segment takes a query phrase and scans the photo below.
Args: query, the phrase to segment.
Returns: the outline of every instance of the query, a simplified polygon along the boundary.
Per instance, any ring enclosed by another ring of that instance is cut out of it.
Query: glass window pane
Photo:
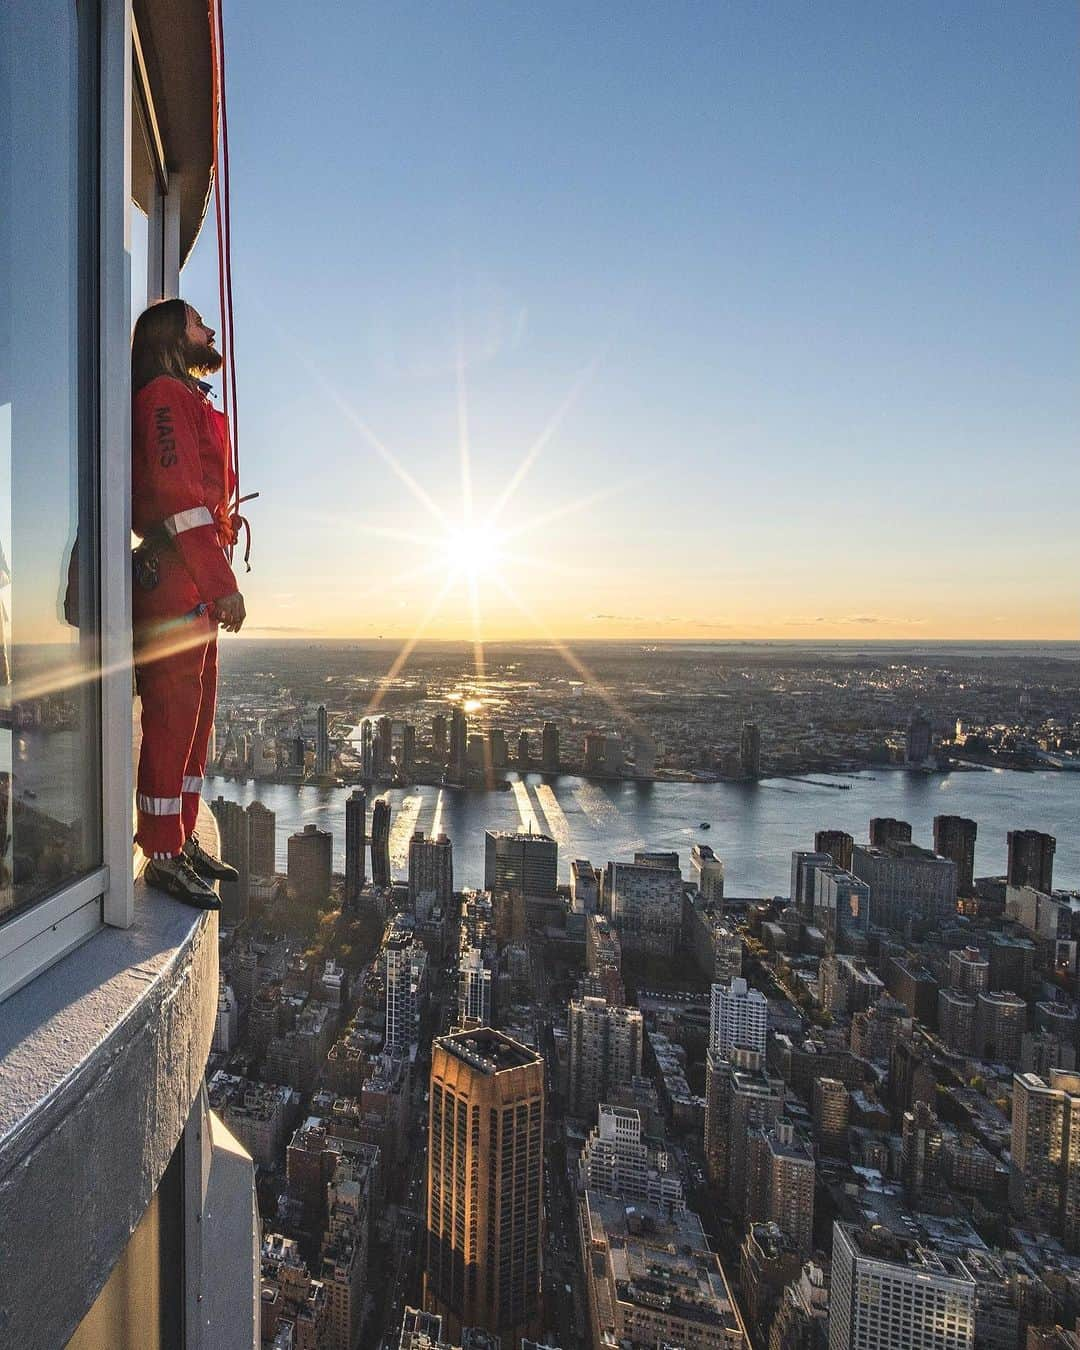
[[[0,7],[0,271],[0,788],[0,920],[51,893],[101,863],[96,525],[96,274],[93,181],[94,140],[90,27],[96,6],[64,0],[6,0]]]

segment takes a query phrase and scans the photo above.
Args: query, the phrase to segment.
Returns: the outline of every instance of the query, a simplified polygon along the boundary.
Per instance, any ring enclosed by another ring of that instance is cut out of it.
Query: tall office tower
[[[375,771],[378,776],[387,777],[391,776],[393,767],[393,721],[388,715],[382,715],[377,720],[375,726]]]
[[[844,1083],[838,1079],[818,1076],[814,1080],[812,1094],[812,1117],[815,1137],[823,1153],[833,1157],[846,1157],[848,1150],[848,1133],[851,1109],[851,1095]]]
[[[252,801],[247,807],[249,842],[249,862],[251,876],[272,877],[276,872],[276,815],[258,801]]]
[[[820,850],[812,852],[795,850],[791,855],[790,901],[807,920],[812,920],[815,897],[815,876],[818,869],[837,865],[828,851]]]
[[[829,1350],[896,1350],[900,1347],[920,1346],[920,1350],[975,1350],[975,1281],[961,1259],[896,1235],[878,1225],[872,1228],[836,1221],[833,1228],[832,1279],[829,1312]]]
[[[526,772],[531,768],[532,764],[529,739],[527,731],[521,730],[518,736],[517,744],[516,763],[519,771]]]
[[[448,735],[448,743],[446,777],[449,782],[463,783],[466,777],[468,748],[468,720],[461,706],[455,706],[451,711]]]
[[[839,830],[823,830],[816,832],[814,847],[816,852],[829,854],[836,866],[850,871],[854,841],[850,834]]]
[[[740,740],[740,752],[739,761],[742,774],[749,777],[759,777],[761,772],[761,739],[760,728],[756,723],[748,722],[743,725]]]
[[[542,753],[541,762],[543,772],[547,774],[558,774],[560,767],[560,739],[558,727],[555,723],[549,721],[544,724],[542,732]]]
[[[893,818],[885,817],[883,818],[871,818],[869,826],[869,843],[872,848],[888,849],[898,844],[912,842],[912,828],[909,822]]]
[[[691,879],[697,886],[704,902],[722,903],[724,892],[724,864],[709,844],[694,844],[691,849],[690,859],[691,867]]]
[[[571,862],[570,872],[571,882],[571,899],[572,911],[577,914],[597,914],[599,905],[599,875],[589,860],[577,859]]]
[[[635,776],[639,778],[650,778],[654,776],[656,771],[657,743],[650,734],[640,731],[634,731],[632,738],[632,748]]]
[[[332,876],[332,833],[318,829],[316,825],[310,824],[289,837],[287,848],[287,868],[289,892],[294,899],[308,903],[320,903],[329,896]]]
[[[954,989],[940,989],[937,996],[938,1034],[948,1049],[956,1054],[970,1055],[975,1049],[977,999],[972,995],[960,992]]]
[[[946,922],[956,914],[956,864],[910,843],[899,843],[888,849],[857,846],[853,849],[852,873],[869,886],[875,925],[905,931],[914,921],[938,925]]]
[[[1010,1192],[1011,1207],[1032,1228],[1061,1237],[1071,1253],[1080,1250],[1080,1074],[1051,1068],[1048,1081],[1033,1073],[1016,1074],[1013,1080]]]
[[[488,734],[488,748],[487,753],[490,766],[496,770],[506,769],[509,765],[509,750],[505,733],[502,729],[490,728]]]
[[[726,1059],[707,1052],[706,1071],[705,1148],[709,1179],[741,1214],[745,1211],[747,1167],[747,1132],[764,1124],[770,1124],[784,1113],[784,1080],[766,1073],[764,1055],[735,1047]]]
[[[578,1171],[580,1188],[620,1200],[627,1204],[650,1204],[666,1214],[684,1212],[686,1207],[682,1186],[676,1167],[669,1168],[668,1154],[664,1151],[651,1150],[643,1139],[641,1117],[638,1109],[603,1102],[599,1107],[597,1124],[590,1133],[580,1156]]]
[[[373,805],[371,820],[371,854],[372,882],[375,887],[380,889],[389,887],[391,883],[390,839],[391,807],[390,802],[384,798],[377,798]]]
[[[361,773],[365,782],[371,782],[375,775],[373,722],[370,718],[365,718],[361,725]]]
[[[385,1015],[385,1046],[387,1051],[403,1055],[419,1040],[421,1007],[427,978],[427,954],[419,944],[414,942],[410,932],[394,932],[384,947],[386,1006]]]
[[[838,950],[845,952],[857,951],[863,948],[869,936],[871,889],[869,885],[855,876],[832,865],[815,869],[814,878],[815,888],[813,910],[814,923],[825,936],[826,950],[830,954]]]
[[[605,1101],[614,1089],[629,1084],[633,1077],[641,1073],[644,1032],[641,1010],[611,1005],[602,997],[587,996],[579,1000],[572,1000],[569,1007],[569,1110],[572,1115],[587,1119],[594,1117],[600,1102]]]
[[[903,1115],[902,1129],[901,1178],[907,1199],[914,1203],[940,1194],[945,1188],[942,1154],[944,1136],[940,1122],[931,1107],[924,1102],[918,1101]]]
[[[1046,895],[1052,892],[1053,868],[1056,840],[1054,836],[1033,830],[1014,830],[1007,833],[1008,849],[1007,882],[1011,886],[1030,886]]]
[[[404,723],[402,729],[400,770],[403,778],[410,780],[414,772],[416,760],[416,727],[410,723]]]
[[[318,776],[323,777],[330,774],[331,758],[327,710],[324,705],[319,705],[317,712],[317,718],[315,748],[315,771]]]
[[[619,933],[624,950],[651,955],[672,956],[682,934],[683,881],[679,869],[641,860],[634,863],[610,862],[605,870],[604,893],[612,922]]]
[[[931,722],[920,709],[910,719],[907,730],[905,753],[906,762],[911,765],[921,765],[930,757],[933,742]]]
[[[221,858],[237,869],[239,876],[237,882],[221,881],[219,888],[223,919],[236,922],[248,917],[250,896],[250,841],[249,818],[243,806],[219,797],[209,804],[218,824],[221,843]]]
[[[715,1056],[722,1056],[736,1046],[764,1054],[766,1049],[767,1025],[767,998],[759,990],[749,988],[746,980],[740,977],[734,979],[727,985],[716,983],[712,985],[709,1047]]]
[[[994,1062],[1002,1062],[1014,1068],[1019,1066],[1023,1035],[1027,1026],[1027,1002],[1011,991],[987,991],[979,993],[976,1002],[975,1043],[974,1052],[977,1057]]]
[[[485,836],[485,865],[484,888],[492,893],[553,898],[557,888],[558,845],[552,837],[539,833],[486,831]]]
[[[606,771],[606,762],[607,740],[603,733],[594,731],[586,733],[584,740],[583,772],[587,774],[600,774]]]
[[[465,1028],[488,1027],[492,1026],[492,970],[484,961],[482,950],[476,947],[469,947],[460,956],[458,968],[458,1023]]]
[[[933,846],[935,854],[953,860],[957,869],[957,888],[960,896],[974,895],[974,876],[975,850],[978,826],[975,820],[953,815],[937,815],[933,821]]]
[[[813,1247],[815,1164],[809,1149],[797,1135],[790,1120],[779,1118],[768,1124],[763,1124],[750,1132],[748,1150],[747,1217],[750,1222],[773,1221],[792,1239],[801,1255],[808,1255]]]
[[[960,992],[975,995],[990,988],[990,967],[988,958],[976,947],[967,946],[961,949],[955,949],[949,952],[949,987]]]
[[[347,903],[354,904],[362,892],[366,880],[367,804],[366,795],[362,789],[356,787],[346,800],[345,809],[345,899]]]
[[[542,1314],[540,1295],[543,1231],[544,1061],[540,1055],[499,1032],[485,1028],[440,1037],[433,1042],[430,1088],[427,1205],[427,1258],[424,1276],[424,1302],[429,1310],[443,1315],[452,1341],[459,1338],[463,1326],[478,1327],[503,1338],[504,1346],[517,1345],[523,1336],[536,1335]]]
[[[431,734],[431,759],[437,763],[444,761],[447,755],[448,746],[447,733],[447,719],[445,714],[440,713],[433,715]]]
[[[452,844],[445,832],[434,838],[426,839],[423,831],[416,831],[410,840],[408,865],[409,879],[409,907],[420,921],[428,921],[436,908],[445,914],[453,895],[453,855]]]

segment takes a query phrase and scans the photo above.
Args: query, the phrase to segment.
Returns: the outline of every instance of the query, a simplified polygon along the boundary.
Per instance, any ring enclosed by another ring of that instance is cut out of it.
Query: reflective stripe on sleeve
[[[155,797],[139,793],[136,800],[138,810],[150,815],[159,816],[180,815],[182,805],[180,797],[167,798]]]
[[[214,520],[208,508],[204,506],[198,506],[176,513],[162,521],[168,534],[172,537],[191,529],[214,524]]]
[[[200,793],[203,785],[203,778],[194,776],[184,776],[182,783],[182,793]]]

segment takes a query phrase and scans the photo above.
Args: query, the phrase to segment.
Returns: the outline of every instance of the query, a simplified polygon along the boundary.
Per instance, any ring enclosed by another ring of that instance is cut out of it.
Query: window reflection
[[[0,221],[0,625],[0,920],[45,896],[100,863],[98,648],[94,439],[95,297],[91,267],[93,127],[83,110],[91,108],[92,5],[75,6],[68,0],[4,0],[0,11]]]

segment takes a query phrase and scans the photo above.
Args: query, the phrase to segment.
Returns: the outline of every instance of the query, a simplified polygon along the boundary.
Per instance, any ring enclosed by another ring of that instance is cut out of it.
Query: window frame
[[[89,404],[85,421],[91,440],[91,464],[95,464],[99,602],[99,789],[102,861],[94,870],[6,920],[0,928],[0,1001],[107,925],[130,927],[134,913],[132,849],[132,745],[130,539],[130,210],[132,22],[130,0],[80,0],[79,8],[91,28],[85,58],[84,76],[94,83],[80,149],[90,199],[84,223],[90,266],[86,307],[81,318],[90,347],[79,374],[86,379]]]

